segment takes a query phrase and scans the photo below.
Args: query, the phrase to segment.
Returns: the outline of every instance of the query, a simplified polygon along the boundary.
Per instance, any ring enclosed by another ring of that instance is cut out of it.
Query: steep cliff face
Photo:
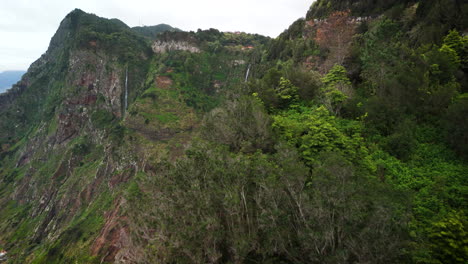
[[[132,47],[133,54],[113,53],[114,49],[127,48],[126,37],[132,34],[125,26],[75,10],[66,17],[52,40],[48,50],[29,70],[22,80],[8,93],[2,97],[2,167],[1,171],[2,177],[2,240],[9,240],[9,260],[16,263],[36,261],[47,263],[68,261],[61,258],[65,255],[83,262],[90,261],[90,246],[105,222],[105,210],[115,210],[113,200],[119,198],[119,184],[126,181],[134,169],[133,163],[135,159],[133,155],[118,151],[118,138],[123,128],[117,125],[126,112],[123,106],[125,89],[131,90],[130,95],[134,97],[142,82],[134,76],[146,75],[146,67],[135,68],[133,55],[138,57],[139,64],[144,66],[149,54],[146,44]],[[113,34],[121,37],[112,43],[111,50],[106,42],[105,34]],[[83,251],[72,251],[66,253],[65,248],[81,245],[89,247]],[[133,78],[130,85],[125,85],[126,74]],[[18,213],[25,216],[18,219]],[[102,23],[108,25],[101,29]],[[126,157],[116,158],[119,154]]]
[[[23,78],[8,93],[0,95],[1,182],[0,239],[2,248],[7,249],[9,261],[13,263],[85,263],[124,262],[135,257],[137,246],[132,242],[128,219],[123,208],[127,207],[126,195],[133,188],[138,177],[154,169],[156,162],[181,156],[200,123],[200,112],[213,108],[221,97],[226,95],[233,84],[242,82],[246,67],[232,64],[233,60],[249,60],[252,51],[234,52],[220,51],[215,55],[205,46],[205,51],[188,42],[206,43],[196,35],[185,34],[188,38],[167,34],[159,41],[139,33],[140,29],[131,29],[118,20],[106,20],[76,9],[63,20],[46,53],[32,65]]]

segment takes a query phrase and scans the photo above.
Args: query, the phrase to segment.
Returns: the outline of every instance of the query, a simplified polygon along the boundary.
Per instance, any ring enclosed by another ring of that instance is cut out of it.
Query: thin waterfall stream
[[[128,104],[128,66],[126,69],[125,85],[125,89],[124,106],[124,112],[126,112]]]
[[[249,75],[251,66],[251,64],[249,64],[246,74],[245,78],[245,82],[249,81],[248,80]]]

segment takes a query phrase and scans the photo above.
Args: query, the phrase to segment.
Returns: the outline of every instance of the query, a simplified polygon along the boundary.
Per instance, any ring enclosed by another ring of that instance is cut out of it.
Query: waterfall
[[[127,109],[128,103],[128,65],[126,69],[125,85],[125,89],[124,106],[124,111],[128,110]]]
[[[246,74],[245,78],[245,82],[249,81],[248,80],[249,75],[251,66],[251,64],[249,64]]]

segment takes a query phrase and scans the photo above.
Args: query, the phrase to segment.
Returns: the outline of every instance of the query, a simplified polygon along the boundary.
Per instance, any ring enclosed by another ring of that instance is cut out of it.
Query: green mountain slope
[[[464,263],[468,258],[466,225],[468,158],[468,129],[465,119],[468,110],[467,81],[468,49],[467,22],[462,13],[468,6],[462,1],[356,1],[320,0],[313,4],[306,17],[295,22],[276,39],[242,33],[223,33],[215,29],[184,32],[166,25],[131,29],[117,19],[108,20],[76,9],[66,16],[52,39],[48,50],[9,92],[0,96],[0,249],[6,249],[9,263]]]

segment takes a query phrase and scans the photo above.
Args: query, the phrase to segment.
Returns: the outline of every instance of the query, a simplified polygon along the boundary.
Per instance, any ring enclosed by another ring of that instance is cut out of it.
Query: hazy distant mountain
[[[0,72],[0,93],[3,92],[9,88],[14,84],[20,80],[25,71],[3,71],[5,72]]]

